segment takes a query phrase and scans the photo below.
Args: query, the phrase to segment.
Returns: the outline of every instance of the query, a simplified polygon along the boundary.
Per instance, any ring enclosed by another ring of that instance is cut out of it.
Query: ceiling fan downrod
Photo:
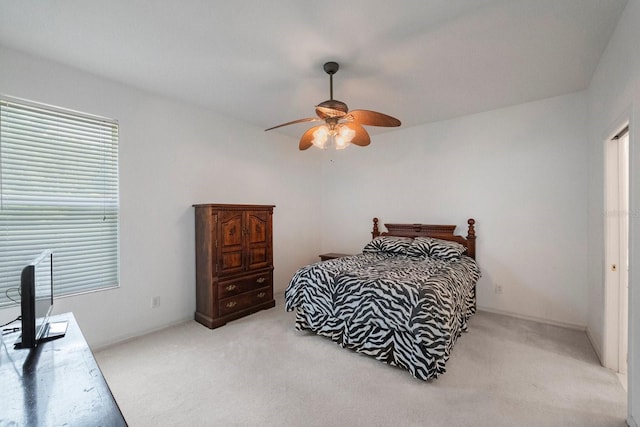
[[[323,67],[325,72],[330,75],[330,100],[333,100],[333,75],[337,72],[339,68],[339,64],[337,62],[329,61],[331,62],[326,62]]]

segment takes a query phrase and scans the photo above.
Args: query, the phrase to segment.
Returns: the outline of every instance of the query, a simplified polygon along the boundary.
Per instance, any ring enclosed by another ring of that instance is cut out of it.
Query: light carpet
[[[294,330],[294,314],[284,311],[283,297],[279,294],[275,308],[257,313],[212,330],[192,321],[103,349],[94,354],[127,421],[130,426],[506,426],[626,426],[626,395],[615,374],[601,366],[584,332],[479,311],[471,318],[468,331],[459,338],[447,363],[447,372],[431,382],[418,381],[405,371],[342,348],[325,338]]]

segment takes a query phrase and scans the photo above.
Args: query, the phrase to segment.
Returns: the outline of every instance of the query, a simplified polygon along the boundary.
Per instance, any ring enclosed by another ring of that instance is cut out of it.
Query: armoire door
[[[243,212],[234,210],[228,211],[218,211],[217,234],[218,232],[217,246],[218,258],[219,262],[218,267],[218,274],[223,275],[238,273],[244,271],[245,265],[244,235]]]
[[[271,234],[272,230],[271,214],[267,211],[248,211],[246,214],[246,220],[247,234],[246,238],[247,256],[247,270],[255,270],[269,267],[272,262],[271,258],[272,244]]]

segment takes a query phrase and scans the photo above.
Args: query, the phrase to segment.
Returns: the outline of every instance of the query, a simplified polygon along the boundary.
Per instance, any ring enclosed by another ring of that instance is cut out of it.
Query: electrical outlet
[[[495,293],[497,294],[501,294],[503,293],[503,289],[502,285],[498,284],[495,284]]]
[[[151,302],[151,308],[158,308],[160,305],[160,296],[153,296]]]

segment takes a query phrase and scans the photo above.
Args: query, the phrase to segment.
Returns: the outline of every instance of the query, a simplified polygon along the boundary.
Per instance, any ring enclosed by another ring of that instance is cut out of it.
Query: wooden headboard
[[[372,237],[374,238],[383,235],[409,237],[429,237],[458,242],[467,248],[466,255],[474,259],[476,254],[475,247],[476,238],[474,225],[476,221],[472,218],[467,220],[468,230],[466,238],[458,235],[454,235],[455,225],[438,225],[416,224],[384,224],[388,232],[380,232],[378,226],[379,221],[378,218],[373,218],[373,226]]]

